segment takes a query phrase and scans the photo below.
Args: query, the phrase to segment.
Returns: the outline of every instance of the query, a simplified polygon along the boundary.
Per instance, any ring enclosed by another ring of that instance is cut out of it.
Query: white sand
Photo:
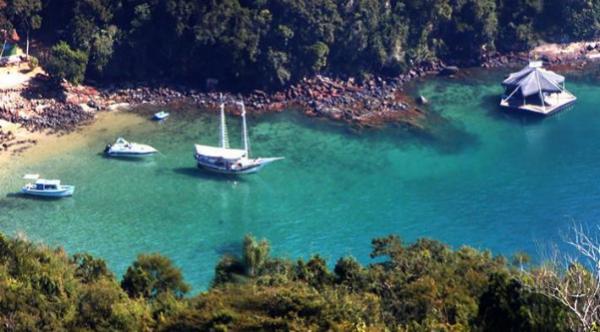
[[[18,88],[22,86],[30,80],[30,79],[38,74],[43,72],[40,68],[36,68],[35,70],[27,72],[28,65],[19,65],[21,66],[4,67],[0,69],[0,89]]]

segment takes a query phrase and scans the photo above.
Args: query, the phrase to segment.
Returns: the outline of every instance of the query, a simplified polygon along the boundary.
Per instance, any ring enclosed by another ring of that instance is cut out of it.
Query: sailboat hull
[[[220,167],[213,165],[208,165],[200,163],[198,163],[198,167],[204,170],[216,173],[233,175],[250,174],[258,172],[265,165],[260,165],[239,169],[234,170],[222,167]]]
[[[270,163],[284,158],[260,158],[253,160],[253,162],[247,166],[235,168],[229,167],[222,165],[218,165],[210,163],[204,162],[196,157],[198,167],[205,170],[217,173],[234,175],[249,174],[255,173],[261,170],[265,166]]]

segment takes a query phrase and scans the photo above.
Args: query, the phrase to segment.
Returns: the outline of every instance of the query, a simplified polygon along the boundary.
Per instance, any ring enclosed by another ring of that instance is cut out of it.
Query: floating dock
[[[504,108],[529,112],[544,115],[549,115],[557,112],[573,104],[578,99],[574,95],[567,90],[565,86],[565,78],[553,72],[543,69],[541,61],[530,62],[530,64],[518,72],[510,74],[502,83],[505,89],[505,93],[501,99],[500,106]]]

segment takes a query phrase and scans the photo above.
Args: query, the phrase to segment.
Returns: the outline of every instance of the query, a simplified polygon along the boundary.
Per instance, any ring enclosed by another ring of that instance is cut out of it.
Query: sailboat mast
[[[242,123],[243,141],[243,145],[246,152],[246,156],[249,157],[249,144],[247,131],[246,114],[245,106],[243,102],[243,100],[240,104],[242,109]]]
[[[221,138],[220,136],[221,142],[221,147],[225,149],[229,149],[229,142],[226,124],[224,106],[224,104],[225,103],[221,102],[220,107],[220,111],[221,123],[220,128],[221,126]]]

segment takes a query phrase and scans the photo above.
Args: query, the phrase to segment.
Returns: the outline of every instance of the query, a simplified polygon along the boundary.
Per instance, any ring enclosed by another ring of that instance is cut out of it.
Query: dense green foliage
[[[321,257],[315,256],[307,260],[292,261],[270,257],[268,242],[246,237],[241,256],[225,256],[216,268],[214,282],[209,290],[190,298],[182,297],[188,290],[179,270],[166,258],[156,254],[139,256],[125,274],[120,285],[103,261],[86,254],[77,254],[70,258],[61,250],[35,245],[23,240],[0,237],[0,326],[6,331],[61,331],[66,330],[89,331],[103,330],[134,331],[243,331],[255,330],[332,331],[360,330],[365,331],[398,330],[403,331],[462,330],[497,331],[567,331],[567,311],[557,303],[528,289],[521,280],[519,269],[508,264],[504,259],[466,247],[455,251],[436,241],[422,240],[407,246],[394,236],[372,240],[374,264],[363,266],[351,257],[340,258],[332,271]]]
[[[27,331],[106,330],[139,331],[145,329],[152,321],[148,305],[142,300],[132,299],[120,288],[113,275],[108,270],[104,262],[87,255],[79,255],[69,258],[64,251],[34,245],[26,241],[15,239],[10,239],[0,236],[0,325],[3,331]]]
[[[5,29],[16,28],[26,33],[40,28],[42,20],[40,13],[42,9],[42,0],[0,0],[0,28]]]
[[[65,79],[76,84],[80,83],[83,81],[88,60],[87,54],[83,51],[71,49],[66,42],[60,42],[51,49],[48,59],[45,65],[47,72],[54,78],[58,80]]]
[[[304,76],[323,71],[341,75],[358,75],[368,73],[396,74],[416,64],[433,59],[467,63],[476,62],[482,53],[495,50],[524,50],[540,39],[564,41],[597,37],[600,24],[600,0],[356,0],[352,1],[318,0],[48,0],[0,0],[0,25],[6,27],[15,26],[22,31],[37,29],[37,37],[51,44],[63,40],[89,57],[85,76],[92,79],[174,79],[202,83],[207,78],[214,78],[231,87],[279,87]]]
[[[121,287],[132,297],[156,298],[165,293],[170,293],[180,298],[189,291],[189,286],[184,282],[180,271],[171,264],[170,260],[158,254],[140,255],[137,260],[126,272],[121,283]]]

